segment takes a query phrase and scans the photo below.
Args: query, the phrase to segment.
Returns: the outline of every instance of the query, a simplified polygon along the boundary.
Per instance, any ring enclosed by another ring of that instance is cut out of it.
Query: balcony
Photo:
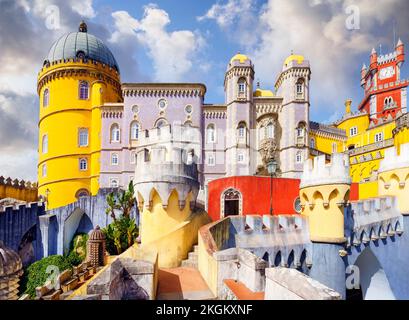
[[[386,140],[368,145],[351,150],[346,151],[346,153],[350,156],[355,156],[375,151],[379,149],[389,148],[390,147],[394,146],[394,139],[390,139]]]

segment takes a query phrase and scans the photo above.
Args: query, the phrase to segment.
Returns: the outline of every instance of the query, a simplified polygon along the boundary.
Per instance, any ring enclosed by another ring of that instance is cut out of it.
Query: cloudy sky
[[[88,30],[106,42],[114,54],[121,68],[123,82],[155,81],[182,82],[200,82],[207,85],[206,103],[223,103],[223,81],[226,64],[236,52],[247,53],[255,63],[256,77],[264,88],[272,88],[283,61],[292,51],[307,56],[312,66],[311,118],[317,121],[330,122],[340,117],[343,111],[343,103],[346,98],[352,98],[356,107],[363,95],[359,83],[360,70],[363,63],[368,63],[370,50],[374,47],[383,53],[391,52],[398,37],[409,44],[409,25],[407,18],[409,11],[409,0],[195,0],[110,0],[0,0],[0,175],[36,181],[38,102],[36,91],[36,76],[53,42],[63,34],[77,30],[80,20],[85,19],[88,24]],[[409,67],[404,67],[403,77],[407,76]]]

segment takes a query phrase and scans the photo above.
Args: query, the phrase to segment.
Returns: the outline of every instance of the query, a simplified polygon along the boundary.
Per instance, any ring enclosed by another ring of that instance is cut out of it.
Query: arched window
[[[298,151],[300,152],[297,152],[296,157],[296,163],[298,164],[302,163],[302,152]]]
[[[242,211],[242,196],[240,192],[238,190],[234,189],[228,189],[222,194],[221,198],[222,216],[224,217],[241,215]]]
[[[137,156],[136,152],[132,151],[134,152],[131,152],[130,158],[130,162],[131,164],[135,164],[137,160]]]
[[[310,141],[310,148],[315,149],[316,147],[315,139],[313,138],[311,138]]]
[[[269,123],[266,127],[266,138],[271,139],[275,138],[274,137],[274,127],[273,123]]]
[[[113,153],[112,155],[111,153],[111,165],[118,165],[119,163],[119,157],[117,153]]]
[[[140,131],[139,124],[138,122],[133,122],[131,125],[131,140],[137,140],[139,135],[139,129]]]
[[[80,147],[84,147],[88,146],[88,129],[86,128],[81,128],[83,129],[79,129],[78,134],[78,143]]]
[[[47,107],[49,105],[49,101],[50,97],[49,90],[50,89],[46,88],[43,93],[43,107]]]
[[[46,177],[47,173],[47,166],[48,165],[44,164],[42,166],[42,177]]]
[[[332,153],[337,153],[337,143],[334,142],[332,145]]]
[[[45,154],[48,152],[48,136],[46,133],[44,136],[43,134],[42,143],[42,153]]]
[[[88,164],[87,159],[83,158],[79,160],[79,167],[80,171],[86,171],[88,168]]]
[[[215,156],[212,152],[211,154],[207,154],[207,165],[210,166],[215,166]]]
[[[118,124],[113,124],[111,127],[111,142],[120,142],[120,129]]]
[[[80,81],[79,84],[79,99],[82,100],[87,100],[89,97],[89,85],[87,81]]]
[[[167,121],[166,120],[161,118],[162,119],[158,119],[156,122],[155,127],[159,129],[167,125]]]
[[[238,136],[240,139],[244,139],[246,136],[246,124],[244,122],[240,122],[242,123],[239,123],[237,130],[238,128]]]
[[[238,82],[238,91],[240,95],[244,95],[246,92],[246,80],[244,78],[240,78]]]
[[[215,128],[214,124],[210,124],[207,126],[206,133],[207,139],[207,143],[215,143],[216,141],[216,137]]]
[[[119,183],[118,179],[114,178],[111,178],[110,181],[110,187],[113,188],[117,188],[119,187]]]
[[[84,189],[79,189],[81,190],[78,190],[75,197],[78,199],[85,197],[88,197],[90,195],[88,190]]]
[[[303,96],[304,92],[304,81],[303,79],[299,79],[296,84],[296,93],[298,97],[301,96]]]

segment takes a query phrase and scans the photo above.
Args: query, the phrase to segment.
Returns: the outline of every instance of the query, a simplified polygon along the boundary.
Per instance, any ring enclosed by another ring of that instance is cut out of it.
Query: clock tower
[[[401,80],[400,73],[401,67],[405,60],[404,45],[400,39],[397,44],[394,52],[383,55],[378,55],[374,48],[371,53],[369,69],[364,65],[361,71],[361,84],[365,92],[365,96],[359,107],[360,111],[366,111],[370,116],[371,120],[377,121],[377,119],[389,117],[395,118],[398,112],[407,113],[407,92],[408,80]]]

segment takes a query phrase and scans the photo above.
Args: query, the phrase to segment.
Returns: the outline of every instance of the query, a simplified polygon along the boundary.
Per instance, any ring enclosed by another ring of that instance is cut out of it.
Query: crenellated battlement
[[[408,168],[409,170],[409,142],[408,144],[404,144],[400,146],[400,154],[398,155],[398,150],[394,147],[386,149],[385,152],[384,159],[381,161],[379,171],[381,173],[393,170]]]
[[[14,211],[17,212],[17,211],[21,211],[26,209],[37,208],[45,207],[45,203],[42,201],[26,203],[21,201],[7,201],[3,203],[1,201],[0,204],[0,213],[10,213]],[[7,199],[2,199],[5,200],[9,200]]]
[[[37,184],[29,181],[20,180],[16,179],[12,180],[10,177],[6,178],[0,175],[0,199],[6,199],[8,198],[28,202],[32,202],[38,200],[37,191]]]
[[[180,209],[183,209],[189,193],[192,192],[191,201],[195,203],[199,190],[198,172],[194,154],[191,159],[192,161],[189,165],[189,156],[185,149],[172,146],[169,149],[164,146],[153,146],[151,150],[145,149],[140,150],[137,154],[137,160],[135,172],[135,193],[141,203],[141,200],[145,207],[149,209],[152,205],[153,190],[156,190],[161,198],[163,207],[167,208],[169,197],[175,189],[178,195]]]
[[[401,235],[403,232],[403,217],[398,207],[397,197],[380,197],[361,201],[352,202],[346,211],[345,223],[345,232],[349,245],[359,246],[361,243],[365,244],[369,242],[387,238],[396,235]]]
[[[303,174],[301,180],[300,189],[314,186],[336,184],[351,184],[351,179],[349,173],[349,156],[342,154],[333,154],[331,163],[327,165],[325,156],[321,156],[315,157],[312,161],[311,159],[307,160],[304,164],[304,169]]]

